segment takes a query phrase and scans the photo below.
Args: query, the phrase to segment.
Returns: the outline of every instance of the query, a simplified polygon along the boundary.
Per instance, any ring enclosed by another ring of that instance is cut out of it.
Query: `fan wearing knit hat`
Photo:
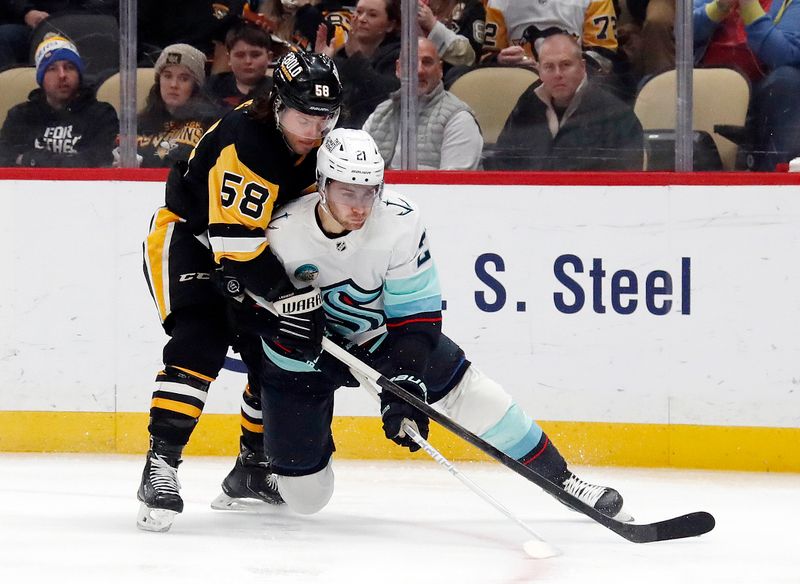
[[[138,153],[142,158],[141,167],[167,167],[177,160],[186,160],[204,132],[219,116],[218,108],[203,90],[206,78],[205,71],[206,57],[201,51],[187,44],[172,44],[163,49],[155,64],[155,83],[148,96],[145,107],[138,119]]]
[[[181,65],[186,68],[199,87],[203,87],[206,78],[205,71],[206,57],[201,51],[190,45],[180,43],[167,46],[163,49],[156,62],[154,67],[156,80],[158,80],[163,71],[167,66],[174,65]]]
[[[36,80],[40,87],[30,92],[26,101],[11,108],[0,131],[0,166],[71,167],[95,167],[110,166],[113,160],[112,153],[119,128],[119,121],[113,106],[104,102],[98,102],[93,89],[83,84],[84,64],[75,45],[65,37],[54,34],[45,38],[38,46],[35,52]]]
[[[71,41],[64,37],[56,35],[49,35],[39,45],[35,53],[36,80],[38,85],[42,87],[49,103],[52,107],[59,108],[63,107],[76,96],[82,81],[85,67],[76,47]]]
[[[84,73],[85,67],[83,62],[76,47],[71,41],[64,37],[56,35],[48,35],[44,39],[38,46],[35,53],[36,81],[41,87],[46,72],[50,66],[60,61],[65,61],[72,64],[78,72],[81,79]]]

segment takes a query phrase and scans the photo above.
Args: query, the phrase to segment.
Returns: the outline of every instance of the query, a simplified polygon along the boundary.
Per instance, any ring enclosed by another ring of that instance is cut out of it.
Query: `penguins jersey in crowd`
[[[484,49],[497,51],[513,45],[522,45],[531,56],[530,38],[535,38],[535,29],[542,31],[552,27],[562,29],[579,39],[584,48],[600,49],[609,53],[616,53],[618,46],[616,35],[616,13],[612,0],[545,0],[541,1],[499,0],[489,0],[486,4],[486,23]]]
[[[359,344],[375,339],[373,350],[386,338],[378,338],[384,333],[420,333],[434,343],[438,340],[441,322],[441,294],[437,270],[429,250],[425,231],[417,206],[406,198],[385,190],[381,200],[377,201],[363,227],[336,237],[327,236],[319,225],[315,209],[320,199],[318,195],[304,197],[281,208],[270,225],[268,234],[273,253],[279,258],[292,282],[298,288],[310,285],[320,288],[329,328]]]
[[[291,152],[274,122],[254,120],[247,109],[253,103],[249,101],[227,114],[207,131],[191,154],[185,174],[173,169],[168,180],[166,190],[166,207],[187,223],[195,235],[207,234],[214,261],[231,267],[252,292],[271,298],[277,275],[283,278],[283,270],[269,251],[265,233],[275,206],[314,191],[316,182],[316,158],[313,151],[309,155],[299,156]]]

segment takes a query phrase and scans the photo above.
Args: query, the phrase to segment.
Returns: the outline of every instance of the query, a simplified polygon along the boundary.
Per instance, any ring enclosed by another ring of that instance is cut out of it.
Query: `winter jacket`
[[[106,102],[98,102],[90,88],[81,88],[74,100],[61,110],[55,110],[48,104],[43,90],[39,88],[30,93],[27,102],[15,106],[9,111],[8,116],[0,132],[0,166],[15,166],[19,157],[21,166],[51,167],[110,167],[113,159],[112,153],[119,129],[118,117],[113,107]]]
[[[641,124],[630,107],[603,89],[584,80],[569,106],[559,120],[551,104],[549,96],[540,81],[527,89],[521,96],[502,130],[493,153],[485,162],[486,168],[503,170],[643,170],[643,132]]]

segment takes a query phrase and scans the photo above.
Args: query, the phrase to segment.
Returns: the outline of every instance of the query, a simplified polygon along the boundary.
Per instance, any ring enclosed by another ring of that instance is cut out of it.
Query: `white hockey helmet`
[[[331,131],[326,137],[317,154],[317,168],[318,190],[325,200],[325,189],[329,180],[333,180],[345,183],[376,186],[378,199],[382,193],[384,181],[384,160],[371,136],[364,130],[338,128]]]

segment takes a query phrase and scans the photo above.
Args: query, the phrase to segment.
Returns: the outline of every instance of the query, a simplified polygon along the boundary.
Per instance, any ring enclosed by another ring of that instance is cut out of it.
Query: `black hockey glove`
[[[230,274],[225,271],[224,267],[217,267],[211,274],[211,280],[225,297],[234,300],[241,303],[245,299],[244,289],[237,277]]]
[[[270,337],[272,344],[293,359],[301,359],[307,361],[315,361],[321,352],[321,344],[326,322],[321,296],[318,289],[311,287],[307,287],[279,297],[273,302],[273,306],[277,312],[277,325]]]
[[[328,353],[323,351],[317,360],[314,366],[317,370],[324,374],[329,381],[333,384],[340,387],[358,387],[360,384],[351,373],[349,367]]]
[[[381,412],[383,423],[383,429],[386,437],[401,446],[407,447],[413,453],[421,448],[401,429],[406,421],[415,426],[422,437],[427,439],[429,431],[429,421],[427,416],[417,409],[386,390],[382,390],[381,395]],[[426,399],[427,389],[423,381],[418,377],[412,374],[399,374],[390,379],[396,384],[424,402]]]

